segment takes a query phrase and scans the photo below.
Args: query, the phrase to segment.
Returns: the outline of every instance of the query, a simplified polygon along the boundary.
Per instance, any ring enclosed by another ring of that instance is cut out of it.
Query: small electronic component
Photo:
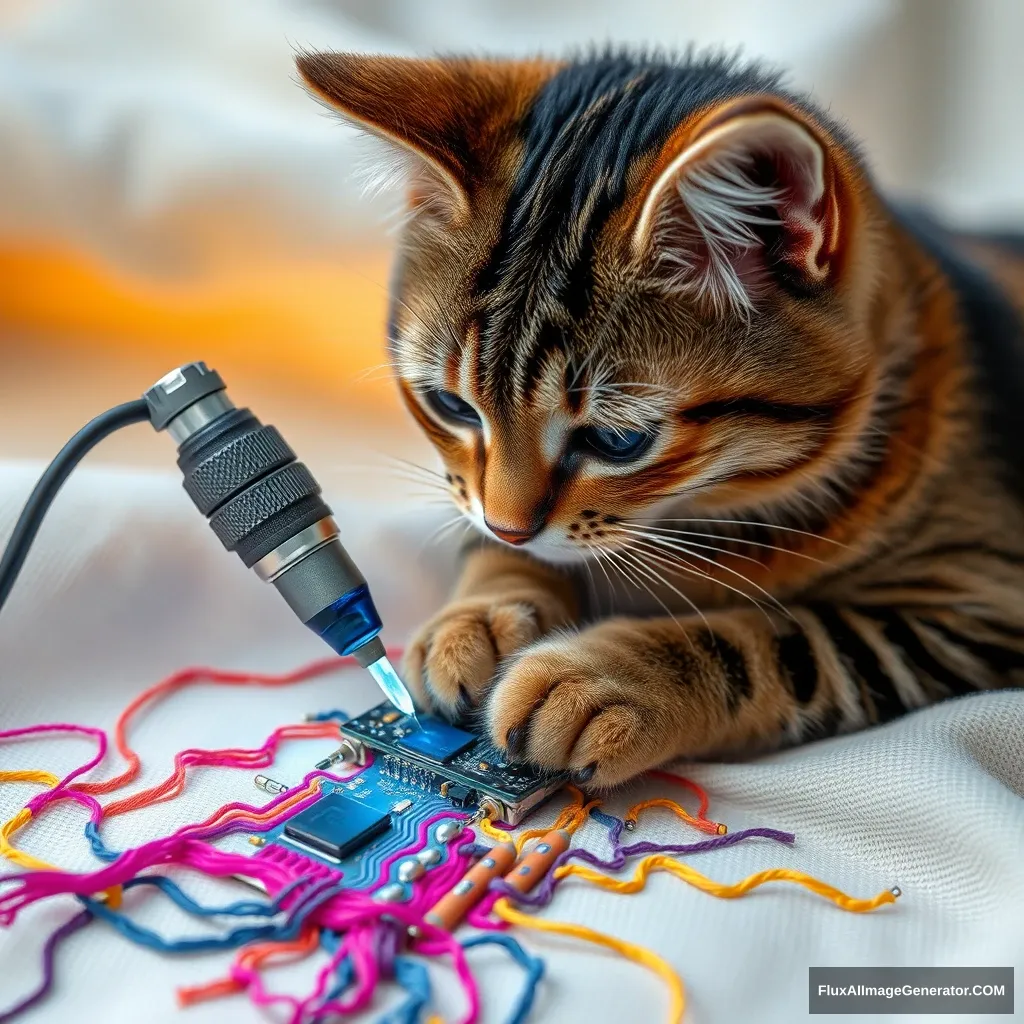
[[[391,816],[334,791],[289,820],[284,827],[282,838],[297,846],[309,849],[323,856],[339,860],[360,849],[391,827]]]
[[[413,801],[409,799],[404,799],[397,802],[391,807],[391,811],[397,814],[401,814],[410,809],[413,805]]]
[[[420,728],[398,739],[398,746],[415,752],[432,761],[442,764],[446,763],[476,742],[477,738],[474,734],[455,727],[437,719],[424,716],[420,721]],[[392,711],[382,716],[381,721],[387,723]]]
[[[380,888],[374,895],[374,899],[384,902],[401,902],[405,897],[405,889],[401,884],[395,883],[391,883]]]
[[[569,848],[571,837],[570,833],[562,828],[548,832],[541,840],[539,844],[516,865],[514,869],[505,876],[504,881],[520,893],[528,893],[539,883],[559,855]]]
[[[264,775],[257,775],[254,779],[254,784],[259,788],[271,794],[279,794],[287,791],[288,787],[284,784],[268,777]]]
[[[463,808],[468,806],[475,802],[476,792],[468,787],[458,783],[448,783],[442,790],[442,795],[444,795],[455,808]]]
[[[433,906],[425,916],[426,922],[450,931],[460,923],[471,908],[479,902],[487,892],[490,881],[506,874],[516,861],[516,849],[513,843],[507,842],[496,846],[465,874],[461,880]]]

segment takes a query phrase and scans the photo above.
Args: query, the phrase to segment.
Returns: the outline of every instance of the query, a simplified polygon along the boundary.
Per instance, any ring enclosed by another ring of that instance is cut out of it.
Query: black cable
[[[59,490],[78,463],[95,445],[120,428],[151,419],[146,400],[140,399],[119,405],[96,417],[71,438],[52,461],[38,481],[23,509],[0,560],[0,610],[7,599],[27,556],[28,552],[49,507]]]

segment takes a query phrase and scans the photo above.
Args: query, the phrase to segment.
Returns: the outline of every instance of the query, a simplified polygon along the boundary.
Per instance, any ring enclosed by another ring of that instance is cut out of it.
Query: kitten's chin
[[[517,548],[540,561],[555,565],[568,566],[580,565],[591,560],[593,553],[576,547],[572,547],[552,541],[547,542],[541,537]]]

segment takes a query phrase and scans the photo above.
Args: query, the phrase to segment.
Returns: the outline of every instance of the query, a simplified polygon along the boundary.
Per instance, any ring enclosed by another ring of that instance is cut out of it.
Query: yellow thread
[[[25,806],[0,828],[0,855],[21,867],[31,870],[57,870],[56,866],[35,857],[14,847],[10,841],[14,834],[26,825],[32,819],[32,812]]]
[[[829,900],[842,909],[853,913],[865,913],[876,909],[882,905],[896,902],[897,894],[892,890],[884,890],[871,899],[859,899],[851,897],[834,887],[800,871],[782,868],[770,869],[756,873],[732,885],[725,885],[708,878],[684,863],[662,854],[654,854],[639,862],[631,879],[620,880],[583,865],[564,865],[556,870],[555,877],[577,876],[605,890],[623,894],[634,893],[644,888],[649,874],[653,871],[666,871],[704,892],[717,897],[728,899],[742,896],[751,890],[771,881],[786,881],[798,884]]]
[[[26,769],[22,770],[8,770],[0,771],[0,784],[18,782],[36,783],[51,788],[58,784],[59,779],[56,775],[43,770]]]
[[[517,854],[521,854],[526,843],[533,839],[541,838],[553,830],[563,829],[572,834],[585,822],[592,808],[600,806],[601,800],[595,799],[584,805],[582,792],[575,786],[569,784],[566,788],[572,801],[563,809],[554,823],[547,827],[527,830],[517,836],[513,836],[511,832],[495,827],[490,818],[486,817],[479,822],[479,827],[484,834],[499,842],[513,841],[516,847]]]
[[[685,1007],[685,990],[681,979],[669,963],[653,952],[644,948],[596,931],[581,925],[552,921],[545,918],[537,918],[512,908],[504,897],[496,902],[493,909],[497,916],[510,923],[524,928],[573,937],[611,949],[632,961],[646,967],[661,977],[669,987],[671,996],[670,1021],[677,1022],[682,1020]]]
[[[57,866],[36,857],[15,847],[11,841],[14,835],[32,820],[33,815],[29,807],[24,807],[0,827],[0,856],[21,867],[31,870],[60,870]],[[58,783],[59,779],[47,772],[39,771],[27,771],[25,772],[5,772],[0,775],[0,781],[21,781],[40,782],[51,787]],[[104,890],[99,896],[114,909],[121,907],[123,891],[119,884]],[[2,778],[10,775],[36,775],[36,778],[14,780]]]

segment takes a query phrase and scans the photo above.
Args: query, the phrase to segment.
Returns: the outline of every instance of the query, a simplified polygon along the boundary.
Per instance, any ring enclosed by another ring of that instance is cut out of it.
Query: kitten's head
[[[408,204],[393,287],[389,342],[404,399],[445,462],[454,501],[483,531],[550,560],[566,560],[629,540],[628,521],[660,512],[670,500],[706,514],[790,503],[824,485],[851,449],[875,384],[868,325],[872,314],[871,198],[855,158],[826,119],[779,87],[775,76],[718,59],[668,62],[611,55],[575,62],[415,59],[313,53],[299,58],[300,73],[318,96],[350,120],[390,143],[406,175]]]

